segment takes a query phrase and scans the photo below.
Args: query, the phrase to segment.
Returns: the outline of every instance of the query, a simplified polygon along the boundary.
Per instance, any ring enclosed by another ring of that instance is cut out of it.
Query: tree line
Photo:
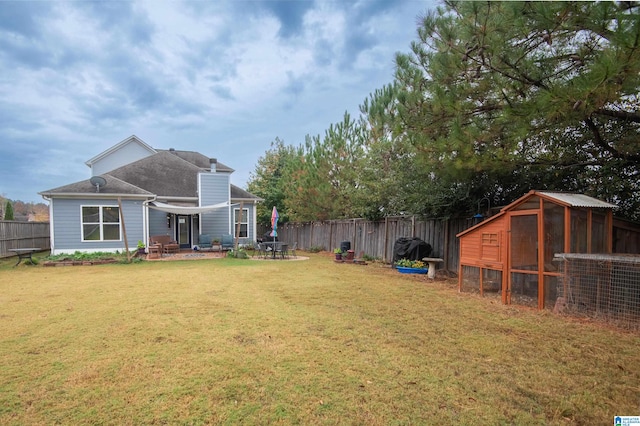
[[[0,220],[17,220],[26,221],[30,219],[36,221],[43,221],[45,222],[49,220],[49,213],[48,206],[43,203],[24,202],[19,200],[11,200],[0,195]]]
[[[628,2],[446,2],[422,16],[409,52],[396,54],[394,80],[365,98],[356,118],[345,112],[342,122],[331,124],[323,136],[307,136],[303,144],[289,145],[277,138],[258,162],[248,182],[248,190],[265,199],[258,212],[259,222],[269,224],[272,206],[277,206],[281,220],[306,221],[357,217],[378,219],[387,215],[412,214],[434,217],[467,217],[491,206],[504,206],[532,189],[584,193],[619,205],[616,215],[640,222],[640,96],[640,19],[638,3]]]

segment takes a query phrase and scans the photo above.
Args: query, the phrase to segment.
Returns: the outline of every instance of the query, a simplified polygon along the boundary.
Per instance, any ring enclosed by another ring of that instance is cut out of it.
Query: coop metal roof
[[[573,207],[598,208],[606,208],[610,209],[617,208],[617,206],[613,204],[582,194],[544,191],[536,191],[540,194],[544,196],[558,201],[562,203],[567,204]]]

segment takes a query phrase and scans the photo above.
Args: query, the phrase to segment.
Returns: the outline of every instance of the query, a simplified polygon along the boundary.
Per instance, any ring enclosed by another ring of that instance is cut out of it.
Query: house
[[[479,293],[484,296],[492,294],[499,296],[504,304],[516,303],[541,309],[553,308],[558,296],[558,281],[561,274],[558,262],[554,261],[555,254],[563,253],[612,253],[613,235],[613,210],[615,205],[581,194],[544,191],[531,191],[501,210],[498,214],[458,234],[460,243],[459,290]]]
[[[172,149],[164,150],[154,148],[133,135],[87,161],[86,165],[91,169],[91,178],[38,193],[50,204],[51,254],[82,252],[123,251],[127,245],[131,251],[141,241],[148,242],[150,236],[166,235],[177,241],[182,249],[197,246],[199,234],[209,234],[215,238],[227,234],[235,235],[240,245],[256,241],[256,204],[262,199],[230,183],[234,170],[214,159],[196,152]]]

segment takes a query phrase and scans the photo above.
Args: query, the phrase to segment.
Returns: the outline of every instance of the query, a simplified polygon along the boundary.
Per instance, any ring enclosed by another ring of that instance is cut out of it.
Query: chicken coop
[[[559,284],[562,274],[560,262],[553,260],[557,253],[595,253],[610,254],[612,250],[613,210],[615,205],[581,194],[543,191],[531,191],[502,209],[495,215],[458,234],[460,245],[459,278],[459,292],[476,292],[483,296],[492,296],[501,299],[502,303],[525,305],[540,309],[553,308],[557,301]]]

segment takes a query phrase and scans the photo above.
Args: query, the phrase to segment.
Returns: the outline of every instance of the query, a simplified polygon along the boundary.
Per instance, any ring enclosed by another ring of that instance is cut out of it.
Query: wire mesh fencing
[[[621,327],[633,329],[640,329],[640,255],[624,255],[574,254],[567,253],[556,255],[555,261],[559,261],[561,274],[558,282],[556,310],[560,313],[579,316],[584,316],[608,322]]]
[[[475,294],[485,297],[500,300],[501,298],[502,276],[502,272],[498,270],[483,268],[467,265],[463,265],[461,269],[461,277],[459,277],[459,289],[461,292]]]

